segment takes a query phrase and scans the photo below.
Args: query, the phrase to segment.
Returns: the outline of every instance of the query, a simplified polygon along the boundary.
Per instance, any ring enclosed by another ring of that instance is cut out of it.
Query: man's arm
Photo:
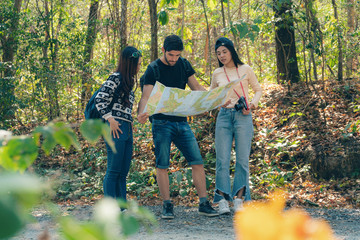
[[[143,122],[144,124],[149,116],[149,115],[147,112],[143,113],[144,110],[151,93],[154,86],[155,85],[153,85],[148,84],[143,86],[143,90],[141,98],[138,105],[138,109],[137,111],[138,117],[137,117],[139,122],[143,124]]]
[[[196,79],[195,76],[195,74],[194,74],[188,78],[188,83],[187,83],[190,88],[190,89],[200,91],[206,91],[206,89],[201,85],[199,83]]]

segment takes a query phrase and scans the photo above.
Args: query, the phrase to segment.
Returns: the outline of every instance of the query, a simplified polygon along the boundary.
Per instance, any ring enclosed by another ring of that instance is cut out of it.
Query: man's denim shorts
[[[170,149],[171,143],[172,141],[175,145],[181,152],[183,154],[189,165],[198,165],[203,164],[203,160],[201,156],[199,147],[196,139],[188,123],[184,121],[180,122],[174,122],[166,120],[158,120],[154,119],[152,122],[152,128],[153,138],[155,146],[156,166],[157,168],[166,169],[169,167]]]

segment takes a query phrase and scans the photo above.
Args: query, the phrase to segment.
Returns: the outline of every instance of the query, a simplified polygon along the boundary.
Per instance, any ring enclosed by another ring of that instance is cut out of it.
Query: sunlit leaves
[[[176,8],[179,6],[180,0],[161,0],[160,5],[161,8],[167,5],[171,5],[170,4]]]
[[[33,135],[12,137],[10,133],[6,131],[1,131],[0,140],[0,165],[5,169],[11,171],[18,171],[23,172],[34,162],[38,155],[38,146],[40,146],[48,156],[57,144],[62,146],[67,150],[69,150],[71,146],[79,150],[81,147],[76,135],[72,128],[68,124],[61,122],[57,122],[55,123],[50,123],[46,126],[37,127],[33,133]],[[116,151],[112,139],[109,126],[101,122],[101,120],[90,120],[84,122],[81,126],[81,131],[85,138],[94,143],[98,140],[100,136],[103,136],[112,149]]]
[[[240,22],[242,23],[236,24],[237,31],[238,29],[239,36],[240,38],[244,38],[249,31],[248,28],[247,24],[244,22]]]
[[[112,140],[110,128],[107,124],[103,123],[100,119],[91,119],[83,122],[80,127],[80,130],[82,134],[89,142],[93,144],[97,142],[102,135],[112,149],[115,150],[115,148],[114,144]]]
[[[186,40],[191,40],[193,36],[193,34],[191,30],[192,29],[190,29],[186,27],[182,28],[180,28],[177,30],[177,34],[180,36],[184,36],[183,37],[184,42]],[[183,32],[183,33],[181,32],[182,30]]]
[[[58,143],[65,147],[66,151],[70,149],[70,146],[74,146],[75,148],[79,150],[81,148],[76,136],[76,135],[72,129],[67,125],[65,123],[59,122],[60,123],[55,123],[55,126],[56,130],[54,134],[54,137],[57,143]]]
[[[55,139],[53,135],[55,130],[53,127],[47,126],[43,126],[45,127],[39,127],[36,129],[35,130],[34,134],[38,133],[43,135],[43,139],[44,139],[41,146],[45,153],[45,154],[49,155],[52,150],[56,145],[57,144]]]
[[[62,229],[63,238],[69,240],[77,240],[81,239],[96,240],[107,240],[106,236],[104,236],[102,227],[95,223],[91,222],[85,223],[81,223],[77,221],[70,217],[64,217],[60,220],[60,224]]]
[[[0,239],[6,239],[12,236],[17,232],[23,227],[23,221],[22,221],[20,216],[15,212],[15,207],[13,202],[5,201],[3,201],[5,200],[0,198]]]
[[[13,174],[4,174],[0,176],[0,239],[7,238],[13,235],[21,229],[24,225],[28,215],[28,210],[36,204],[39,200],[43,192],[46,188],[46,186],[40,182],[38,178],[31,176],[27,175]]]
[[[214,10],[216,8],[217,2],[216,0],[208,0],[207,2],[207,6],[212,10]]]
[[[166,25],[169,21],[169,17],[166,11],[162,10],[158,15],[158,18],[161,25]]]
[[[35,160],[38,155],[38,148],[34,139],[30,137],[21,136],[19,137],[14,137],[10,140],[9,140],[5,146],[0,147],[0,165],[4,167],[5,169],[13,171],[20,171],[22,172],[30,166]]]
[[[120,220],[123,232],[123,233],[125,236],[129,236],[137,232],[140,226],[139,227],[139,223],[136,218],[130,215],[125,214],[121,214],[120,216]]]
[[[42,127],[37,127],[34,132],[36,134],[42,134],[44,141],[42,145],[42,148],[46,154],[49,154],[54,147],[58,144],[62,145],[66,150],[69,150],[71,146],[73,146],[77,149],[80,149],[80,145],[77,139],[76,135],[70,126],[62,122],[57,122],[55,123],[51,123],[46,126]]]
[[[94,218],[91,222],[83,223],[77,221],[70,217],[62,218],[60,222],[64,238],[70,240],[84,240],[93,239],[100,240],[117,239],[121,238],[119,232],[123,236],[127,237],[137,232],[142,224],[148,231],[150,226],[156,225],[156,221],[153,214],[147,210],[139,206],[133,201],[118,203],[115,199],[109,198],[104,198],[97,203],[94,208]],[[120,206],[127,208],[127,212],[120,212]]]
[[[257,24],[262,20],[258,18],[257,17],[256,22],[252,23],[245,22],[245,21],[234,22],[232,28],[231,26],[231,31],[235,34],[239,36],[241,38],[248,38],[253,41],[254,41],[256,36],[259,34],[260,30],[260,29]]]

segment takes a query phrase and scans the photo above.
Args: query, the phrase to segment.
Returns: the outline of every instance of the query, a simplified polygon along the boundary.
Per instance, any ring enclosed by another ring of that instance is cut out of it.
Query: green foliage
[[[52,122],[47,125],[48,126],[41,127],[37,127],[34,132],[34,136],[38,136],[42,135],[44,139],[44,143],[42,144],[42,148],[46,154],[49,154],[57,144],[64,146],[66,150],[69,150],[71,146],[72,146],[79,150],[80,149],[80,145],[74,132],[71,128],[71,127],[66,124],[62,122]]]
[[[158,16],[159,21],[161,25],[166,25],[169,21],[169,17],[167,12],[163,10],[161,11],[160,12]]]
[[[99,30],[94,48],[93,59],[84,66],[84,51],[88,12],[83,10],[88,8],[89,3],[84,1],[70,2],[54,1],[47,15],[43,3],[37,4],[32,0],[27,4],[23,3],[21,15],[19,19],[21,28],[15,31],[18,44],[14,63],[6,63],[16,73],[11,82],[0,77],[0,124],[8,129],[17,122],[24,124],[30,122],[47,122],[52,119],[49,113],[57,108],[61,118],[77,122],[83,111],[81,101],[83,69],[88,69],[88,81],[91,86],[99,86],[115,68],[118,60],[119,43],[118,32],[118,22],[113,14],[114,10],[111,4],[102,9],[98,26]],[[211,74],[209,66],[217,66],[216,56],[212,55],[210,63],[205,57],[212,48],[216,37],[225,34],[238,44],[237,48],[243,61],[250,64],[254,69],[260,81],[263,79],[274,80],[276,75],[276,61],[274,53],[273,36],[274,25],[277,20],[274,16],[273,7],[280,6],[288,1],[276,1],[272,3],[250,1],[243,4],[238,1],[223,1],[225,9],[225,17],[220,10],[220,2],[215,0],[205,0],[209,26],[213,33],[209,39],[205,39],[204,10],[198,1],[184,0],[185,6],[181,6],[182,0],[160,0],[158,4],[158,17],[160,25],[158,33],[160,47],[162,38],[169,33],[179,33],[183,28],[185,50],[183,54],[194,65],[198,77],[210,83]],[[305,7],[302,3],[293,2],[292,12],[294,14],[299,67],[302,74],[311,72],[307,67],[311,50],[315,53],[316,70],[324,70],[324,79],[329,78],[338,64],[337,35],[341,27],[343,33],[344,59],[358,56],[360,49],[358,44],[359,29],[349,33],[346,18],[345,5],[339,5],[339,23],[334,22],[331,3],[319,4],[315,3]],[[150,34],[148,30],[150,26],[147,1],[139,1],[128,6],[129,23],[128,44],[144,50],[143,66],[150,61]],[[4,19],[0,29],[0,38],[8,33],[11,25],[13,1],[5,0],[0,11]],[[310,21],[315,21],[321,31],[306,28]],[[224,16],[228,25],[223,29],[221,22]],[[306,14],[308,9],[315,19],[309,19]],[[49,33],[45,32],[49,24],[53,27]],[[236,9],[241,3],[241,15]],[[16,117],[5,121],[6,117],[15,115]],[[3,55],[4,49],[0,45],[0,54]],[[0,68],[2,72],[5,63],[0,63]],[[354,71],[350,77],[356,76]],[[300,57],[300,52],[305,57]],[[142,67],[141,72],[146,70]]]
[[[96,143],[101,136],[104,136],[104,139],[108,142],[110,147],[114,150],[116,150],[114,145],[112,139],[110,128],[107,124],[102,124],[102,120],[98,119],[93,120],[93,118],[82,123],[80,127],[80,130],[82,134],[89,142],[93,144]]]
[[[183,197],[190,194],[191,191],[193,191],[192,176],[192,172],[191,168],[187,168],[183,169],[180,169],[169,174],[170,194],[170,195],[174,197],[179,195]]]
[[[342,132],[342,136],[345,138],[347,138],[351,136],[353,136],[360,133],[360,120],[357,120],[357,121],[347,124]]]
[[[6,239],[14,235],[24,227],[29,216],[28,212],[34,205],[38,203],[42,194],[47,188],[37,177],[28,175],[22,175],[13,173],[11,174],[7,173],[0,175],[0,239]]]
[[[14,137],[7,141],[5,145],[1,144],[0,149],[0,166],[9,171],[17,171],[24,172],[35,160],[38,155],[38,148],[35,139],[33,138],[22,136]],[[0,135],[0,142],[2,138]]]
[[[157,222],[151,212],[138,206],[135,202],[124,203],[122,202],[118,203],[113,199],[107,199],[105,198],[95,206],[95,220],[86,223],[77,221],[70,217],[58,217],[64,239],[99,239],[107,240],[114,239],[118,239],[123,236],[126,237],[136,233],[142,224],[148,229]],[[7,173],[0,176],[0,238],[8,238],[14,235],[24,227],[29,217],[28,212],[34,205],[39,203],[41,197],[49,190],[47,186],[42,183],[39,178],[35,176],[21,175],[17,173],[9,174]],[[8,171],[24,171],[35,159],[38,154],[38,148],[37,143],[41,135],[45,138],[44,142],[46,146],[42,148],[49,154],[57,143],[68,149],[72,146],[80,148],[76,135],[69,126],[61,122],[51,123],[44,127],[38,127],[34,132],[32,136],[25,136],[13,137],[7,131],[0,131],[0,141],[1,139],[0,152],[1,166]],[[83,132],[87,133],[83,136],[93,142],[99,137],[98,134],[102,135],[106,135],[106,130],[109,131],[108,126],[100,121],[92,121],[81,126]],[[120,208],[125,208],[129,210],[125,213],[120,212]],[[120,226],[120,235],[116,226]]]
[[[139,197],[141,197],[141,193],[143,193],[145,189],[148,192],[146,196],[143,197],[146,197],[155,193],[158,193],[158,189],[155,186],[156,179],[155,176],[155,170],[152,168],[148,168],[144,170],[138,171],[134,163],[132,165],[129,172],[127,187],[127,191]]]
[[[248,23],[247,21],[243,20],[238,21],[233,23],[233,25],[230,29],[231,32],[236,35],[241,39],[245,38],[249,38],[252,42],[254,42],[256,37],[259,35],[260,31],[258,24],[261,24],[261,17],[259,17],[253,21],[255,22],[253,23]]]
[[[84,240],[91,239],[102,240],[123,239],[137,232],[141,225],[150,230],[150,227],[156,225],[156,220],[151,212],[144,208],[138,206],[136,202],[130,201],[128,203],[120,202],[116,202],[116,200],[109,198],[104,198],[95,205],[94,210],[94,219],[89,222],[81,222],[77,221],[71,217],[63,217],[59,219],[60,225],[61,226],[64,239],[71,240]],[[119,206],[126,207],[127,211],[125,212],[120,212]]]

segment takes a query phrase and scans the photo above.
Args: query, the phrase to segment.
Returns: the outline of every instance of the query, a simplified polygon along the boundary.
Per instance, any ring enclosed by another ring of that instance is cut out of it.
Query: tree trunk
[[[127,10],[128,0],[122,0],[121,3],[121,14],[120,31],[120,48],[122,49],[127,46]]]
[[[21,7],[22,0],[15,0],[13,5],[11,8],[9,16],[11,16],[9,29],[3,32],[0,36],[1,46],[3,51],[2,60],[4,64],[0,69],[0,117],[0,121],[7,119],[13,119],[14,117],[13,105],[15,100],[15,93],[14,95],[15,86],[14,77],[15,73],[15,69],[13,66],[14,59],[18,43],[16,38],[19,25],[19,15]],[[3,16],[0,16],[0,22],[5,22],[9,19],[3,19]]]
[[[150,11],[151,33],[151,61],[155,61],[158,57],[158,36],[157,34],[158,30],[157,11],[157,6],[158,0],[148,0],[149,7]]]
[[[343,57],[342,40],[341,42],[342,36],[342,31],[338,18],[337,6],[335,0],[332,0],[332,4],[334,9],[334,16],[336,20],[338,32],[338,52],[339,50],[338,57],[338,73],[337,75],[338,81],[342,81],[343,79]]]
[[[182,40],[184,39],[184,35],[185,19],[185,2],[186,1],[182,0],[181,11],[181,17],[182,15],[181,20],[181,38]]]
[[[356,17],[355,8],[355,0],[347,0],[347,6],[348,18],[347,20],[349,29],[348,34],[350,41],[349,40],[347,49],[353,49],[354,45],[353,47],[351,43],[352,37],[350,36],[354,33],[355,29],[355,21]],[[346,78],[350,78],[351,77],[354,70],[355,70],[354,63],[354,56],[352,52],[350,51],[349,51],[346,58]]]
[[[119,0],[111,0],[113,1],[106,0],[107,3],[110,15],[111,23],[106,25],[106,29],[108,37],[109,43],[108,41],[110,54],[109,57],[109,62],[110,62],[115,59],[116,59],[115,54],[115,52],[119,52],[120,48],[120,44],[118,44],[119,37],[120,33],[119,34],[120,26],[120,17],[119,12],[120,14],[119,5]],[[109,30],[109,29],[113,31],[109,31]]]
[[[311,45],[310,50],[309,71],[309,79],[311,83],[312,81],[311,74],[311,70],[312,68],[315,81],[317,82],[318,78],[317,73],[317,67],[315,59],[315,48],[317,44],[317,36],[316,32],[317,28],[315,23],[314,25],[314,21],[313,16],[311,13],[313,9],[312,10],[313,1],[311,0],[304,0],[305,4],[307,21],[306,23],[307,29],[308,41],[309,41],[308,45]],[[313,69],[311,66],[312,63],[313,67]]]
[[[48,104],[48,119],[52,120],[60,116],[60,110],[58,100],[58,85],[55,77],[56,73],[56,54],[55,49],[57,52],[54,42],[54,36],[51,34],[54,33],[53,25],[54,16],[53,18],[54,11],[52,1],[54,0],[50,0],[50,7],[48,0],[43,0],[44,8],[44,12],[41,12],[40,8],[38,7],[40,15],[42,15],[44,23],[45,37],[44,42],[42,46],[43,58],[43,69],[40,75],[41,75],[42,83],[45,87]],[[38,5],[39,1],[36,1],[37,5]],[[49,55],[49,49],[50,51],[50,58]]]
[[[209,44],[211,40],[210,39],[210,30],[206,9],[205,2],[206,1],[202,0],[201,1],[203,8],[205,16],[206,24],[206,36],[205,53],[205,58],[207,62],[207,66],[208,64],[210,68],[209,71],[210,75],[212,74],[211,59],[211,51],[209,51]],[[204,68],[207,69],[207,68],[208,67]],[[206,56],[207,55],[209,56]]]
[[[299,82],[300,78],[296,55],[295,37],[294,30],[294,22],[292,13],[291,8],[292,2],[281,2],[277,0],[274,0],[273,8],[275,12],[275,18],[279,20],[275,24],[275,38],[276,48],[277,70],[278,80],[282,80],[282,83],[290,81],[293,83]]]
[[[233,24],[231,19],[230,6],[230,1],[228,1],[227,4],[228,21],[228,24],[230,28],[230,30],[233,36],[233,40],[235,47],[236,50],[238,50],[238,44],[235,31],[231,30],[233,29]]]
[[[91,69],[88,65],[90,62],[93,56],[93,49],[96,39],[97,31],[96,27],[97,27],[98,12],[99,4],[99,0],[91,0],[90,11],[89,9],[88,26],[84,51],[84,58],[82,78],[82,91],[81,100],[82,106],[83,108],[86,104],[86,103],[91,96],[91,83],[88,81],[91,77]]]
[[[224,0],[221,0],[221,10],[223,25],[224,30],[226,27],[225,16],[224,7],[224,3],[223,5]]]
[[[1,34],[0,37],[3,50],[3,57],[2,61],[10,64],[13,62],[18,43],[16,38],[18,26],[19,24],[19,12],[20,14],[21,4],[22,0],[15,0],[13,8],[11,14],[8,14],[11,16],[9,30],[8,28],[7,34]],[[13,76],[13,72],[10,68],[6,68],[4,72],[4,76],[7,77],[11,77]],[[6,19],[3,19],[1,15],[0,18],[1,22],[5,22]]]
[[[237,50],[239,55],[243,56],[244,54],[243,55],[243,50],[242,46],[244,45],[244,40],[246,43],[246,40],[239,37],[239,43],[236,47],[236,51]],[[243,13],[242,8],[244,4],[243,1],[244,0],[240,0],[239,4],[238,19],[243,19]],[[243,59],[243,57],[240,58]],[[248,64],[250,64],[249,62]]]

